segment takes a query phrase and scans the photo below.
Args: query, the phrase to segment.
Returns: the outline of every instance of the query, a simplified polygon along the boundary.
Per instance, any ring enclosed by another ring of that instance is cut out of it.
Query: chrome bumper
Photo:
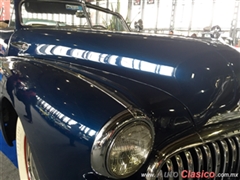
[[[212,124],[205,126],[198,132],[178,140],[177,142],[172,143],[158,152],[148,167],[145,178],[148,180],[171,180],[180,179],[178,180],[187,179],[189,180],[194,179],[206,179],[206,175],[211,179],[240,179],[240,120],[235,120],[216,124]]]

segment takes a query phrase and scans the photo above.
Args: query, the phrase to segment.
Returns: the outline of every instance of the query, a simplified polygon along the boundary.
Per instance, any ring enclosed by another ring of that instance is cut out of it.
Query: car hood
[[[205,123],[210,118],[218,113],[225,112],[233,109],[237,104],[239,97],[239,53],[233,49],[217,41],[205,41],[201,39],[195,39],[183,37],[171,36],[157,36],[134,34],[125,34],[104,32],[100,33],[85,31],[77,32],[46,30],[35,29],[28,31],[18,31],[12,38],[13,41],[24,41],[30,47],[22,53],[11,47],[9,52],[13,54],[30,55],[38,58],[42,58],[57,62],[71,63],[71,67],[85,68],[86,71],[95,74],[101,79],[106,79],[109,84],[118,84],[124,89],[124,93],[128,98],[135,97],[140,100],[143,95],[150,97],[143,100],[150,102],[160,98],[148,88],[142,87],[150,87],[166,94],[172,97],[182,104],[190,113],[192,118],[196,124]],[[141,84],[141,86],[136,86],[136,84]]]

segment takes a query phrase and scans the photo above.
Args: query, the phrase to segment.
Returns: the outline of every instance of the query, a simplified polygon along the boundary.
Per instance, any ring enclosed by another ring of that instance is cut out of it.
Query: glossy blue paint
[[[46,173],[51,180],[60,177],[69,178],[77,178],[78,168],[83,166],[81,158],[89,158],[89,153],[95,135],[106,122],[114,115],[124,110],[124,107],[109,97],[105,92],[111,91],[113,97],[121,102],[125,101],[135,108],[142,109],[147,114],[157,120],[156,129],[158,127],[156,145],[163,143],[161,136],[170,137],[176,133],[193,127],[190,116],[184,107],[170,96],[158,90],[137,82],[131,81],[120,77],[116,77],[112,80],[108,79],[98,72],[87,71],[84,67],[72,66],[71,71],[68,71],[69,65],[60,63],[57,65],[45,61],[33,59],[29,62],[30,58],[14,58],[10,67],[6,68],[8,63],[4,64],[4,71],[13,72],[6,77],[7,89],[3,96],[10,98],[16,108],[28,135],[28,140],[32,145],[33,152],[36,152],[36,159],[41,159],[40,167],[44,167],[48,170],[43,173],[39,170],[41,174]],[[73,164],[71,157],[62,146],[71,148],[76,147],[72,152],[75,159],[75,168],[71,168],[72,175],[66,173],[62,174],[52,169],[53,167],[60,166],[65,169],[69,169],[69,164]],[[84,168],[81,175],[91,172],[90,163],[84,159]],[[152,96],[147,96],[143,91],[147,92],[151,92]],[[66,158],[59,158],[62,151],[61,157],[65,153]],[[11,88],[14,88],[16,93],[14,95]],[[58,147],[59,154],[54,150]],[[182,118],[178,118],[180,112]],[[168,111],[172,109],[177,112]],[[79,158],[77,162],[76,153]],[[10,70],[11,66],[15,70]],[[72,75],[74,71],[77,75]],[[75,127],[80,127],[80,131],[79,130]],[[141,100],[138,96],[142,96]],[[164,113],[166,117],[162,117]],[[142,89],[142,92],[137,90]]]
[[[171,138],[174,134],[182,132],[191,133],[195,131],[194,124],[205,124],[213,115],[233,109],[237,102],[237,82],[235,78],[235,74],[230,61],[219,53],[234,51],[218,43],[199,41],[178,37],[171,38],[163,36],[154,37],[146,35],[107,33],[97,33],[86,31],[77,32],[61,30],[61,31],[41,29],[24,29],[16,32],[12,37],[11,42],[23,42],[28,45],[28,50],[21,51],[12,45],[8,53],[14,56],[23,56],[23,58],[15,58],[14,66],[17,72],[30,81],[31,87],[39,98],[34,110],[41,115],[33,115],[41,117],[34,120],[32,124],[24,122],[27,133],[32,134],[29,138],[37,155],[36,159],[41,159],[41,166],[47,168],[43,170],[50,179],[61,177],[76,177],[78,168],[84,165],[76,161],[75,168],[68,170],[73,176],[68,173],[64,175],[51,169],[61,164],[61,168],[66,168],[61,162],[64,158],[57,161],[59,154],[50,150],[60,146],[67,145],[68,140],[73,141],[72,133],[62,119],[58,119],[49,112],[51,108],[65,116],[90,129],[96,132],[114,115],[123,110],[124,106],[111,99],[107,92],[113,92],[112,96],[121,101],[126,102],[135,108],[141,109],[156,121],[156,147],[166,144],[165,138]],[[88,157],[92,142],[85,139],[84,132],[81,136],[82,141],[76,151],[70,151],[74,154],[73,159],[79,153],[79,158]],[[83,175],[91,171],[90,164],[86,164],[87,160],[84,160],[85,171],[81,171]],[[43,135],[34,135],[34,131],[39,131],[44,128],[45,139]],[[56,129],[63,134],[48,138],[49,134],[55,134]],[[34,125],[34,121],[45,123],[44,125]],[[68,165],[72,159],[70,158],[63,162]],[[20,110],[18,114],[24,119],[24,114]],[[59,148],[59,151],[69,156],[63,149]],[[51,126],[56,128],[45,131]],[[47,103],[44,108],[41,102]],[[237,51],[232,53],[238,56]],[[202,127],[197,125],[196,129]]]
[[[13,36],[12,40],[17,42],[22,41],[30,45],[29,49],[21,54],[47,59],[53,60],[57,59],[82,65],[86,65],[99,70],[117,74],[127,79],[137,81],[165,92],[176,98],[187,107],[194,118],[196,123],[206,122],[211,116],[211,112],[216,113],[222,105],[221,98],[224,97],[224,102],[227,97],[229,103],[225,104],[226,108],[231,109],[234,105],[236,97],[236,86],[235,75],[232,64],[238,63],[239,53],[223,44],[216,42],[196,40],[189,38],[158,36],[131,34],[128,35],[115,33],[98,33],[86,31],[77,32],[73,31],[66,31],[42,30],[28,29],[30,30],[19,31]],[[15,56],[18,51],[11,46],[10,50]],[[227,56],[226,53],[231,53],[232,57]],[[200,100],[205,98],[205,102]],[[222,90],[224,85],[224,93]],[[210,107],[211,111],[207,111]],[[51,42],[49,44],[44,42]]]

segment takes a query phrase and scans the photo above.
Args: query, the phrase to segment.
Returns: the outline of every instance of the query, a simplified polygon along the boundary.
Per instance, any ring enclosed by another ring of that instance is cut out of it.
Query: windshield
[[[123,19],[120,15],[111,11],[91,4],[79,3],[71,3],[62,1],[58,2],[34,1],[25,1],[21,7],[21,23],[23,26],[42,27],[57,27],[72,28],[77,29],[75,28],[92,29],[105,30],[116,31],[129,31],[127,25]]]

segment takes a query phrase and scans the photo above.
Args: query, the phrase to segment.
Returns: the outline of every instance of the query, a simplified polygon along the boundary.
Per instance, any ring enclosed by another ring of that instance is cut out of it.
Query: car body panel
[[[235,75],[233,67],[231,67],[231,63],[238,64],[239,53],[219,43],[215,42],[196,41],[196,40],[177,37],[170,38],[162,36],[154,36],[131,34],[127,35],[119,33],[105,33],[97,34],[86,31],[82,32],[60,31],[57,33],[53,30],[40,30],[18,31],[13,37],[12,42],[23,42],[29,45],[28,51],[20,52],[15,48],[10,46],[10,50],[13,55],[20,55],[33,56],[39,58],[65,60],[75,63],[90,66],[93,68],[112,73],[149,85],[168,93],[176,98],[189,108],[190,112],[198,124],[201,121],[206,122],[210,115],[205,116],[206,108],[211,108],[214,114],[222,104],[221,99],[227,98],[229,103],[225,105],[230,109],[235,98],[237,83],[234,79]],[[68,36],[62,45],[62,36]],[[38,35],[33,44],[32,38]],[[201,103],[200,99],[209,99]],[[219,68],[214,68],[217,63]],[[82,40],[76,41],[77,37]],[[50,44],[43,43],[50,41]],[[120,45],[125,43],[125,47]],[[185,49],[189,49],[187,54]],[[232,57],[228,58],[230,53]]]
[[[192,133],[194,130],[189,113],[179,102],[167,94],[160,91],[133,81],[127,83],[130,88],[134,85],[137,89],[141,88],[143,92],[139,92],[131,98],[129,98],[130,89],[128,89],[128,96],[125,97],[126,92],[123,88],[122,84],[112,83],[100,76],[88,73],[84,69],[78,68],[75,75],[72,73],[76,70],[69,71],[66,65],[61,68],[54,63],[48,63],[42,60],[26,58],[13,58],[3,63],[3,70],[8,73],[8,77],[4,77],[7,89],[3,91],[3,95],[12,101],[23,124],[29,141],[33,151],[37,154],[36,159],[41,159],[41,163],[37,164],[41,177],[45,179],[66,178],[75,179],[81,179],[83,175],[92,172],[90,164],[87,163],[90,156],[89,154],[95,135],[101,128],[111,117],[125,109],[129,109],[133,108],[144,109],[138,101],[144,99],[149,107],[144,112],[155,119],[157,134],[156,145],[164,143],[162,136],[167,137],[171,137],[177,133],[189,130],[188,133]],[[155,102],[151,102],[150,96],[142,99],[137,98],[146,91],[158,94],[160,99],[156,99]],[[82,127],[82,130],[74,130],[75,124]],[[113,93],[108,95],[107,91],[114,88]],[[169,112],[170,108],[176,109],[176,112]],[[70,144],[71,140],[75,141],[74,147]],[[69,154],[65,152],[70,146],[70,150]],[[56,146],[60,146],[56,153]],[[124,104],[130,106],[124,108]],[[44,173],[40,170],[44,167]],[[128,88],[125,83],[124,88]],[[127,101],[124,99],[133,99]],[[116,78],[120,82],[119,77]],[[92,136],[88,135],[92,132]],[[66,90],[71,93],[66,93]],[[33,117],[30,120],[29,116]],[[86,167],[83,169],[79,167]],[[65,169],[65,171],[58,170]]]

